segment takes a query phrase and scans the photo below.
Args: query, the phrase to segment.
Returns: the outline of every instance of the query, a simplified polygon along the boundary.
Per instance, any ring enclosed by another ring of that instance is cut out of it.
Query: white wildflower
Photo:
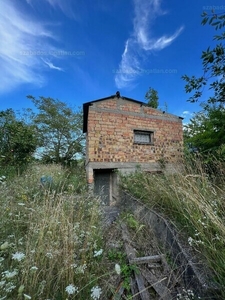
[[[94,251],[94,255],[92,256],[96,257],[99,256],[103,253],[103,249],[101,249],[97,251],[97,250]]]
[[[12,255],[12,259],[15,260],[20,261],[24,259],[25,258],[25,254],[21,252],[16,252],[16,253]]]
[[[7,283],[5,287],[5,291],[8,293],[10,293],[17,287],[10,282],[8,283]]]
[[[200,231],[199,233],[196,229],[195,232],[195,236],[199,236],[200,235]]]
[[[115,270],[118,275],[120,275],[121,271],[120,265],[119,264],[115,264]]]
[[[85,264],[82,265],[77,267],[76,272],[77,274],[81,273],[84,274],[84,271],[87,267],[87,265]]]
[[[3,276],[4,277],[10,279],[8,278],[12,278],[18,274],[18,272],[19,271],[15,270],[11,272],[7,270],[7,271],[2,272]]]
[[[18,241],[19,246],[20,245],[23,245],[23,238],[20,238]]]
[[[73,263],[75,264],[71,264],[71,266],[70,264],[71,268],[77,268],[77,264]]]
[[[194,239],[191,237],[189,237],[188,240],[189,245],[192,246],[193,245]]]
[[[72,284],[68,285],[65,289],[65,290],[69,295],[71,295],[78,291],[78,287],[77,287]]]
[[[187,293],[190,297],[194,297],[194,295],[193,291],[189,289],[188,291],[187,289]]]
[[[49,259],[53,258],[53,254],[51,252],[47,252],[46,255],[46,257],[51,258]]]
[[[92,288],[91,291],[91,298],[95,300],[98,300],[99,299],[102,292],[101,288],[97,286],[96,286]]]
[[[38,267],[34,266],[33,266],[29,269],[32,271],[37,271],[38,269]]]

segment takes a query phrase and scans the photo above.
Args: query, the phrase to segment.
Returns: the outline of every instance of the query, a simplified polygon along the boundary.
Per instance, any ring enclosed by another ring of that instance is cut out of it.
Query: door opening
[[[118,188],[117,187],[117,174],[116,174],[114,169],[95,169],[94,172],[94,193],[96,196],[100,196],[101,200],[104,205],[112,205],[112,203],[116,201]]]

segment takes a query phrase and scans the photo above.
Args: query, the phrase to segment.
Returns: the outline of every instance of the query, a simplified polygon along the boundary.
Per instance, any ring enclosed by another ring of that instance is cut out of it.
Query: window
[[[153,144],[153,132],[149,131],[142,131],[134,130],[134,143],[139,144]]]

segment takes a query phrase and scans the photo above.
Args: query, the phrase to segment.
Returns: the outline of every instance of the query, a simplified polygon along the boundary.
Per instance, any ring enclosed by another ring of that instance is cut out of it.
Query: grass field
[[[105,233],[102,224],[102,211],[99,199],[95,198],[88,193],[84,171],[80,168],[71,173],[57,165],[39,165],[33,164],[20,176],[9,177],[4,175],[0,176],[0,274],[0,300],[31,299],[45,300],[84,299],[107,299],[113,295],[117,286],[113,285],[118,276],[122,276],[126,279],[126,273],[118,275],[118,269],[127,270],[126,262],[121,249],[115,251],[109,248],[110,230]],[[139,171],[128,176],[121,176],[122,187],[173,222],[186,241],[196,253],[201,254],[202,258],[212,271],[214,275],[212,279],[222,293],[221,299],[225,299],[225,253],[224,249],[225,241],[225,193],[224,166],[218,163],[214,169],[214,175],[208,176],[202,164],[197,161],[193,161],[185,166],[181,172],[171,175],[160,174],[154,175]],[[50,180],[41,185],[40,178],[44,175],[49,176]],[[116,244],[120,243],[119,238],[115,237]]]
[[[57,165],[34,165],[21,176],[17,176],[10,180],[6,177],[1,176],[0,187],[0,200],[1,204],[0,221],[0,272],[1,276],[0,283],[0,299],[14,300],[19,299],[99,299],[101,292],[99,282],[104,268],[99,263],[99,258],[102,253],[103,242],[101,228],[101,213],[98,200],[92,197],[87,193],[84,172],[79,170],[76,174],[71,174]],[[47,182],[45,186],[40,186],[40,178],[44,175],[51,176],[53,182]]]

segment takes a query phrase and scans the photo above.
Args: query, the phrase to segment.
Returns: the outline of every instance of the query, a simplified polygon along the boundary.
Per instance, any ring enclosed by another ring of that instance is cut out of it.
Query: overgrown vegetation
[[[225,298],[225,290],[224,286],[225,278],[225,268],[224,264],[225,258],[225,252],[223,251],[225,240],[225,203],[225,183],[224,181],[225,167],[220,161],[214,162],[214,168],[211,170],[196,157],[192,160],[188,160],[182,170],[178,170],[173,174],[147,174],[139,170],[133,174],[121,177],[121,184],[124,189],[138,198],[149,207],[165,215],[177,228],[183,238],[193,249],[197,253],[201,253],[205,262],[213,272],[214,276],[214,281],[221,291],[223,299]]]
[[[102,289],[100,283],[103,276],[107,276],[101,263],[104,243],[102,238],[101,223],[101,212],[98,200],[87,194],[84,172],[79,171],[75,174],[71,174],[57,165],[34,165],[21,176],[16,176],[12,181],[2,175],[0,179],[0,200],[1,204],[0,217],[0,299],[89,299],[99,299]],[[40,179],[43,174],[54,178],[50,186],[40,186]],[[111,273],[115,272],[113,267]]]

